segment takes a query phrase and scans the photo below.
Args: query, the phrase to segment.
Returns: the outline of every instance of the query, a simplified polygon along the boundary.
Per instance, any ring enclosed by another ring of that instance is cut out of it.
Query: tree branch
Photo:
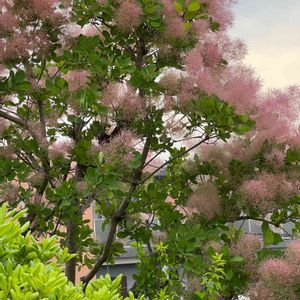
[[[149,179],[166,166],[172,162],[180,157],[181,157],[188,153],[203,143],[204,143],[211,138],[207,136],[204,139],[197,143],[193,146],[182,152],[178,154],[160,166],[154,171],[139,183],[139,184],[143,184],[145,182]]]
[[[110,254],[111,247],[116,233],[118,224],[123,218],[126,210],[132,198],[132,194],[136,189],[139,184],[140,179],[142,174],[143,167],[149,152],[151,141],[151,137],[148,137],[145,143],[144,148],[142,153],[140,167],[134,172],[133,177],[131,188],[128,195],[122,202],[118,209],[113,213],[111,220],[111,224],[108,237],[106,242],[104,248],[102,255],[98,259],[93,267],[87,275],[81,278],[81,280],[86,286],[89,282],[96,274],[100,269],[102,265],[106,262]]]
[[[294,238],[287,230],[282,227],[281,228],[281,223],[287,220],[281,220],[280,223],[274,223],[263,218],[255,218],[246,216],[244,217],[240,217],[234,221],[241,221],[252,220],[256,221],[265,222],[278,228],[282,230],[293,240],[294,240]]]
[[[1,110],[0,111],[0,116],[10,121],[23,127],[28,128],[27,123],[26,124],[25,120],[21,119],[22,118],[15,117]]]

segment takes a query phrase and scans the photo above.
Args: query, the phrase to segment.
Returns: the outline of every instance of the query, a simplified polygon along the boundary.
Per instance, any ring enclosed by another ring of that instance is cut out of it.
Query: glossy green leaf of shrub
[[[19,219],[26,214],[26,210],[17,211],[16,209],[9,211],[5,205],[0,206],[0,299],[5,300],[23,300],[46,299],[53,300],[57,299],[62,300],[94,300],[98,299],[105,300],[133,300],[135,299],[132,293],[125,299],[120,295],[120,291],[122,276],[118,276],[114,281],[109,276],[101,277],[95,281],[91,281],[85,289],[82,284],[74,286],[65,276],[62,267],[64,263],[74,256],[68,253],[66,249],[62,249],[57,246],[57,240],[55,236],[39,241],[28,232],[29,223],[20,226]]]

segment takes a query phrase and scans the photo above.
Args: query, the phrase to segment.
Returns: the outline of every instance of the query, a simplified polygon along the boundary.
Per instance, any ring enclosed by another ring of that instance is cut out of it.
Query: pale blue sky
[[[300,0],[239,0],[239,2],[235,7],[235,22],[231,32],[233,36],[238,37],[245,41],[248,47],[248,53],[245,62],[255,68],[257,72],[263,80],[266,87],[283,87],[292,84],[300,84]]]

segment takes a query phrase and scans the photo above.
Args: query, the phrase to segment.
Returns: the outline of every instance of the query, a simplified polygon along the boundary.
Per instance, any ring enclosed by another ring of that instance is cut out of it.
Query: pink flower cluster
[[[31,44],[31,48],[35,50],[34,51],[40,54],[45,54],[49,52],[50,46],[51,44],[49,39],[47,33],[41,30],[37,30],[35,33],[35,35],[32,39]]]
[[[229,163],[232,158],[232,155],[227,151],[226,146],[225,144],[202,144],[200,148],[200,159],[216,165],[221,169],[223,170],[227,168]]]
[[[299,101],[300,97],[300,87],[292,86],[284,90],[272,90],[262,97],[255,116],[256,126],[256,138],[260,138],[261,140],[268,139],[280,143],[288,143],[292,146],[299,147],[299,134],[297,130],[297,124],[295,121],[298,117],[300,109]]]
[[[62,77],[68,82],[68,90],[71,92],[75,92],[80,90],[86,87],[89,81],[90,72],[89,72],[85,70],[80,71],[78,70],[74,70],[70,71]]]
[[[31,49],[30,45],[30,41],[26,35],[21,35],[15,34],[12,38],[7,40],[6,45],[6,50],[4,55],[6,55],[1,59],[5,60],[11,58],[21,58],[21,59],[25,58],[29,56],[29,50]]]
[[[199,186],[190,197],[188,200],[187,207],[191,208],[204,217],[208,219],[211,219],[218,215],[222,212],[221,202],[218,190],[216,186],[211,182],[207,182],[199,185]]]
[[[260,267],[259,272],[260,275],[263,281],[267,283],[277,285],[275,284],[293,285],[295,282],[295,275],[293,267],[286,261],[284,259],[272,258],[263,262]]]
[[[291,241],[288,245],[285,251],[285,257],[288,263],[289,262],[294,268],[294,272],[297,277],[298,282],[300,282],[300,241],[298,240],[294,240],[296,241]]]
[[[0,147],[0,157],[5,158],[9,160],[14,159],[15,157],[14,150],[11,146],[7,146],[5,147]]]
[[[142,98],[140,98],[135,89],[128,85],[126,86],[120,83],[113,83],[108,86],[104,91],[103,96],[100,103],[112,109],[112,111],[116,113],[119,118],[127,120],[131,119],[137,116],[142,116],[144,112],[143,106],[143,102]]]
[[[136,140],[136,136],[132,132],[128,130],[122,130],[119,134],[112,138],[111,138],[109,142],[105,142],[99,145],[100,146],[96,149],[104,153],[104,158],[105,162],[110,163],[118,163],[123,166],[127,166],[129,164],[133,157],[132,155],[134,150],[134,141]]]
[[[167,94],[174,95],[178,93],[180,89],[181,85],[184,80],[184,76],[178,70],[174,69],[169,69],[171,70],[168,70],[161,75],[159,79],[159,84],[165,89]]]
[[[142,20],[142,9],[139,3],[135,0],[122,0],[120,4],[116,11],[115,18],[115,20],[116,24],[120,31],[126,32],[126,33],[130,32],[135,28],[139,26]]]
[[[71,140],[57,140],[49,146],[48,151],[50,159],[56,159],[60,157],[62,157],[66,158],[71,154],[73,147],[73,141]]]
[[[9,11],[8,11],[5,13],[0,14],[0,35],[12,32],[17,28],[19,24],[17,19],[15,15],[14,15]]]
[[[35,140],[40,148],[47,148],[49,145],[49,143],[47,139],[44,135],[41,129],[41,125],[40,122],[36,121],[29,121],[28,124],[28,130],[30,134]]]
[[[8,185],[1,186],[1,190],[2,194],[1,195],[1,199],[3,202],[7,202],[10,205],[14,205],[18,200],[19,196],[19,192],[20,192],[17,186],[10,184],[6,184]]]
[[[183,19],[179,16],[174,7],[173,4],[174,1],[170,0],[161,0],[164,6],[164,20],[166,27],[164,34],[166,38],[183,38],[186,34],[183,24]]]
[[[254,179],[245,180],[241,186],[240,191],[243,195],[248,205],[259,210],[260,212],[265,213],[276,206],[276,203],[280,203],[287,200],[298,192],[298,185],[288,179],[284,173],[277,174],[273,174],[264,172],[259,175]]]
[[[30,183],[32,187],[37,188],[41,186],[45,179],[45,175],[46,176],[44,172],[38,172],[40,173],[35,173],[30,176],[27,180],[28,180],[28,183]]]
[[[78,192],[78,193],[82,193],[86,192],[86,191],[88,188],[88,184],[84,181],[80,181],[76,184],[76,188]]]
[[[221,99],[226,101],[237,108],[238,113],[246,112],[250,113],[254,113],[257,105],[259,93],[261,85],[259,79],[255,77],[253,70],[237,62],[243,58],[246,52],[244,44],[239,40],[232,40],[222,31],[218,33],[209,33],[203,34],[197,45],[184,57],[187,74],[187,78],[188,86],[182,86],[181,94],[187,93],[187,97],[182,97],[183,101],[186,102],[185,98],[190,97],[191,86],[193,86],[194,93],[196,92],[203,91],[207,93],[216,95]]]
[[[232,24],[233,19],[232,8],[231,10],[232,5],[237,1],[233,0],[208,0],[210,1],[205,1],[208,5],[208,10],[209,14],[213,19],[215,21],[219,23],[220,25],[220,29],[223,30],[225,29]]]
[[[5,119],[1,117],[0,118],[0,135],[2,135],[5,130],[10,126],[10,122]]]
[[[250,143],[247,139],[243,138],[236,138],[236,137],[229,140],[225,143],[224,142],[220,142],[212,144],[202,144],[199,148],[199,155],[202,160],[206,161],[215,165],[224,173],[228,173],[228,167],[231,160],[234,159],[239,160],[245,162],[249,162],[253,155],[257,154],[257,152],[261,150],[261,143],[257,143],[254,141]]]
[[[256,111],[258,97],[261,86],[260,80],[256,78],[252,69],[241,64],[237,65],[231,66],[224,71],[222,78],[223,78],[222,84],[217,88],[216,94],[223,100],[225,100],[230,104],[236,108],[238,113],[244,113],[246,112],[252,114]]]
[[[205,251],[206,251],[210,248],[212,248],[215,252],[219,252],[219,254],[222,250],[223,244],[221,242],[213,240],[211,240],[207,242],[204,247]]]
[[[62,45],[71,45],[75,38],[79,37],[81,35],[87,36],[89,37],[98,36],[101,38],[103,37],[99,27],[98,29],[95,25],[94,25],[90,23],[86,24],[82,27],[79,25],[75,23],[67,23],[62,26],[62,34],[60,38],[62,38],[60,40]]]
[[[58,0],[29,0],[31,7],[41,20],[48,20],[52,23],[57,22],[59,17],[59,16],[55,11],[55,5],[57,4]]]
[[[272,289],[269,288],[265,286],[262,282],[257,282],[259,283],[253,284],[251,285],[248,292],[248,296],[249,296],[251,300],[275,300],[275,297],[273,292]]]
[[[254,282],[249,288],[248,294],[251,300],[266,300],[264,299],[280,300],[289,299],[294,300],[298,299],[294,291],[294,286],[300,283],[300,273],[299,269],[300,265],[300,242],[297,240],[289,243],[285,251],[283,258],[270,258],[262,262],[259,267],[257,282]]]
[[[44,29],[42,24],[47,24],[56,29],[60,27],[63,22],[63,16],[55,10],[60,2],[57,0],[31,0],[27,1],[22,0],[18,1],[1,1],[0,22],[0,34],[1,42],[0,61],[5,62],[12,59],[16,59],[23,60],[29,57],[29,55],[44,54],[48,51],[51,43],[50,38]]]
[[[206,34],[208,31],[209,33],[209,24],[208,20],[205,20],[201,19],[199,20],[195,20],[193,23],[193,30],[196,36],[200,38]]]
[[[275,168],[282,167],[284,166],[285,162],[285,151],[281,149],[275,148],[273,149],[265,155],[267,162]]]
[[[235,243],[231,245],[230,249],[231,255],[235,256],[239,256],[243,257],[246,263],[251,261],[253,264],[253,260],[257,257],[256,256],[257,251],[261,249],[261,241],[260,237],[252,234],[245,234]]]

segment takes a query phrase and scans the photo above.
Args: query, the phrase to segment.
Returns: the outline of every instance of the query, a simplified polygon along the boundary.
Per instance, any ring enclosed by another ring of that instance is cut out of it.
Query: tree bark
[[[68,250],[70,254],[76,254],[77,252],[77,224],[73,220],[69,220],[67,224],[67,234],[66,241]],[[76,277],[76,265],[77,261],[76,256],[66,263],[66,268],[65,272],[67,279],[73,283],[75,283]]]
[[[68,250],[69,254],[78,254],[78,243],[80,242],[78,239],[79,231],[78,233],[79,227],[79,222],[82,218],[82,214],[80,208],[80,203],[79,199],[74,199],[74,202],[71,208],[75,208],[74,214],[72,218],[68,220],[66,225],[67,229],[66,243]],[[75,284],[76,278],[76,272],[77,258],[75,257],[66,263],[66,267],[65,274],[69,281]],[[76,168],[75,178],[77,182],[81,181],[84,177],[84,173],[85,167],[79,164]]]

